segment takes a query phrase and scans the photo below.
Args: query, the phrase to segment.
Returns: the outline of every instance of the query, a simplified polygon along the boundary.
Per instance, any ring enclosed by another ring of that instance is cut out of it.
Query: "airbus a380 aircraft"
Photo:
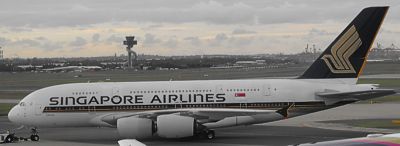
[[[145,138],[155,136],[166,138],[178,138],[203,135],[211,139],[215,136],[213,129],[235,126],[270,122],[323,110],[359,101],[396,93],[392,90],[386,89],[379,89],[376,85],[368,84],[355,84],[365,65],[367,55],[387,11],[389,7],[371,7],[363,10],[326,49],[304,74],[296,79],[267,79],[184,81],[130,82],[88,83],[78,83],[53,86],[38,90],[28,95],[10,111],[8,117],[12,122],[31,127],[77,127],[81,126],[106,127],[116,127],[121,137],[129,138]],[[33,139],[38,139],[37,135],[33,135]]]

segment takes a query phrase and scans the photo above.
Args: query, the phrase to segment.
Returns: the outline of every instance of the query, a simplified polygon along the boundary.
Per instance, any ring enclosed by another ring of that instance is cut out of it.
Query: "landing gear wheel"
[[[9,135],[10,136],[7,136],[4,142],[7,143],[12,143],[14,140],[13,136]]]
[[[207,139],[214,139],[215,138],[215,134],[214,130],[210,130],[206,131],[205,135]]]
[[[31,134],[30,139],[33,141],[39,141],[38,131],[37,131],[36,127],[31,129]]]
[[[39,141],[39,136],[37,135],[31,135],[30,139],[33,141]]]

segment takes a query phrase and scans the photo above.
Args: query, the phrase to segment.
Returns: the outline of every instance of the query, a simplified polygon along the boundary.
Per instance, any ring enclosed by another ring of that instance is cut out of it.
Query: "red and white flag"
[[[235,97],[246,97],[246,94],[243,92],[239,93],[235,93]]]

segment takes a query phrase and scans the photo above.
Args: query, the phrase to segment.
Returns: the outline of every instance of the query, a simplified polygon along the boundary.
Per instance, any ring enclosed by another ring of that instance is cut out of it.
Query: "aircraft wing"
[[[240,109],[229,109],[207,108],[188,108],[164,110],[157,110],[141,112],[131,113],[118,113],[105,115],[101,117],[101,121],[105,122],[115,127],[118,119],[122,118],[131,117],[135,116],[136,117],[152,119],[157,119],[157,116],[161,115],[174,114],[182,116],[186,116],[195,118],[198,122],[203,124],[208,123],[213,123],[233,117],[236,118],[236,117],[249,118],[254,120],[254,118],[273,118],[271,119],[286,117],[289,106],[287,108],[283,108],[278,110],[262,110]],[[218,126],[212,125],[213,128],[219,128]]]
[[[371,134],[366,137],[347,139],[335,140],[331,141],[315,142],[296,145],[299,146],[339,146],[337,145],[344,146],[396,146],[400,145],[400,133],[396,133],[394,134],[390,134],[386,135],[380,134]]]
[[[318,96],[324,98],[326,103],[329,105],[335,103],[339,101],[347,100],[351,99],[352,100],[365,100],[388,95],[395,94],[396,92],[392,89],[376,89],[374,90],[357,91],[349,92],[340,92],[334,91],[320,92],[315,94]]]

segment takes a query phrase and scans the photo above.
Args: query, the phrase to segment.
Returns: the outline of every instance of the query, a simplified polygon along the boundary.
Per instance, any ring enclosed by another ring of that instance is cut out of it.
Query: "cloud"
[[[231,37],[229,40],[229,45],[232,47],[239,47],[243,48],[252,44],[252,42],[256,39],[253,37],[242,37],[238,38],[234,37]]]
[[[314,28],[313,28],[309,31],[308,35],[311,36],[318,36],[331,35],[335,35],[335,33],[331,33],[326,31],[327,30],[322,30]]]
[[[257,32],[253,31],[240,28],[236,28],[238,29],[234,29],[232,32],[232,34],[236,35],[247,34],[254,34]]]
[[[0,37],[0,45],[3,46],[11,42],[12,41],[8,39],[3,37]]]
[[[156,38],[156,36],[152,34],[148,33],[146,33],[145,36],[143,43],[145,46],[151,46],[162,42],[161,39]]]
[[[113,22],[158,23],[192,23],[197,22],[213,24],[249,24],[304,23],[331,21],[338,21],[342,22],[351,17],[357,13],[364,7],[374,5],[389,5],[393,7],[393,14],[399,13],[400,2],[393,0],[386,0],[382,2],[370,0],[364,0],[348,1],[344,0],[330,1],[316,1],[300,0],[296,1],[284,0],[280,1],[266,0],[250,1],[228,0],[220,0],[216,1],[212,0],[189,1],[185,0],[168,0],[168,2],[162,0],[136,1],[125,1],[89,0],[84,1],[76,0],[61,1],[43,0],[37,0],[34,4],[26,0],[17,1],[11,0],[3,0],[1,7],[0,19],[8,21],[0,21],[0,25],[6,26],[39,27],[81,26],[83,26]],[[399,22],[400,16],[396,15],[389,15]]]
[[[158,29],[163,27],[165,25],[159,24],[150,24],[150,25],[142,27],[141,29],[144,31],[146,31]]]
[[[117,36],[113,34],[114,35],[109,36],[106,40],[106,43],[109,44],[116,43],[120,43],[121,45],[122,41],[126,40],[122,37],[118,36]]]
[[[400,31],[390,30],[384,29],[386,28],[380,28],[382,29],[378,32],[382,33],[386,33],[388,34],[399,35],[400,33]]]
[[[23,39],[11,41],[10,40],[6,40],[6,44],[5,45],[12,48],[15,47],[19,49],[29,48],[31,49],[33,48],[48,51],[52,51],[58,49],[60,49],[64,47],[62,42],[55,42],[50,40],[45,37],[40,36],[33,39]],[[0,37],[0,44],[2,39]]]
[[[48,40],[48,39],[42,36],[38,37],[35,37],[35,40],[43,41]]]
[[[9,30],[12,32],[17,32],[15,33],[22,32],[30,32],[33,30],[31,28],[21,27],[11,27]]]
[[[224,33],[220,33],[216,35],[215,38],[216,41],[221,42],[228,39],[228,36]]]
[[[170,48],[175,48],[175,50],[178,44],[178,41],[176,36],[173,36],[169,38],[168,39],[165,43],[164,41],[164,45]]]
[[[334,30],[337,32],[330,32],[326,30],[323,29],[311,28],[306,35],[303,35],[300,39],[304,40],[306,43],[303,44],[309,43],[312,44],[326,45],[331,42],[335,39],[334,37],[338,36],[341,31],[342,31],[341,29],[337,30]]]
[[[84,38],[80,37],[76,37],[75,40],[69,43],[70,46],[79,47],[83,46],[87,44],[87,42]]]
[[[185,41],[189,41],[191,45],[196,46],[198,46],[202,44],[201,39],[200,41],[199,37],[195,36],[197,37],[185,37],[184,39]]]
[[[245,53],[271,51],[266,53],[284,52],[285,53],[300,52],[306,43],[326,44],[330,43],[346,24],[365,6],[378,5],[390,5],[391,7],[383,26],[384,28],[376,40],[385,43],[400,42],[399,37],[395,37],[400,31],[400,14],[400,1],[396,0],[357,0],[353,1],[341,0],[334,1],[322,0],[253,0],[249,1],[237,0],[157,0],[135,1],[125,0],[116,2],[107,0],[71,0],[65,1],[43,0],[35,0],[34,4],[29,0],[2,0],[0,18],[8,21],[0,21],[0,32],[4,32],[0,39],[0,45],[10,50],[17,50],[11,53],[22,54],[29,58],[26,52],[33,52],[32,49],[43,50],[55,50],[52,55],[57,56],[57,52],[71,52],[69,56],[93,56],[107,54],[99,52],[90,51],[89,45],[112,52],[122,53],[123,49],[113,50],[109,48],[123,48],[122,42],[129,33],[137,36],[138,43],[144,47],[151,47],[153,52],[142,49],[143,53],[150,53],[162,55],[180,54],[209,54],[218,53],[239,54]],[[83,51],[75,52],[70,49],[82,49],[87,46]],[[39,52],[34,55],[41,55]]]
[[[99,42],[100,38],[100,34],[96,33],[97,34],[93,34],[92,38],[92,42],[95,43]]]
[[[220,33],[216,35],[214,39],[210,41],[209,46],[219,46],[223,44],[221,43],[225,43],[223,42],[229,39],[227,35],[224,33]]]
[[[29,39],[21,39],[23,40],[18,40],[13,42],[14,45],[17,45],[27,47],[40,47],[41,44],[40,41]]]
[[[43,49],[49,51],[58,50],[63,48],[64,47],[63,44],[64,43],[58,42],[47,41],[45,42],[41,45],[42,50]]]

